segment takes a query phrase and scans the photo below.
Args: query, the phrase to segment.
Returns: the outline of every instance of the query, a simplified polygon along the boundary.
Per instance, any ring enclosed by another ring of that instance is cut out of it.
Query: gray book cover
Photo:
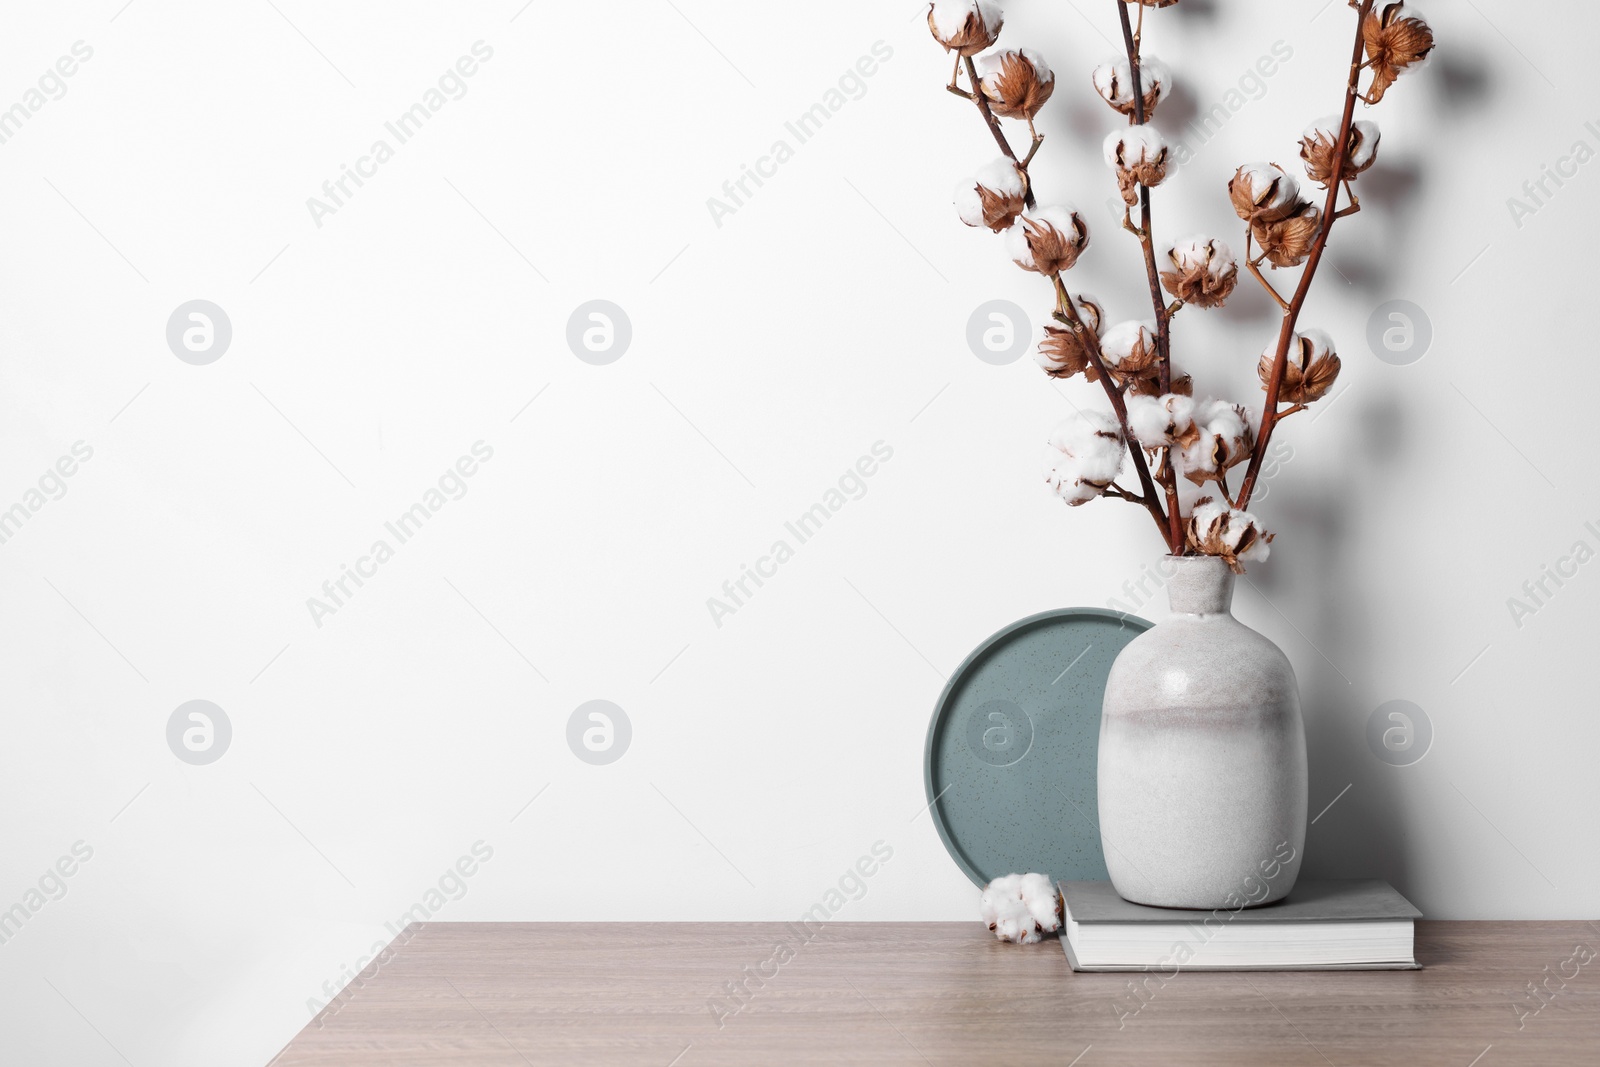
[[[1267,905],[1237,909],[1196,910],[1153,907],[1128,902],[1119,896],[1109,881],[1071,881],[1057,883],[1071,919],[1080,923],[1200,923],[1212,915],[1229,916],[1229,923],[1271,923],[1411,921],[1421,918],[1421,912],[1383,880],[1299,880],[1286,899]]]

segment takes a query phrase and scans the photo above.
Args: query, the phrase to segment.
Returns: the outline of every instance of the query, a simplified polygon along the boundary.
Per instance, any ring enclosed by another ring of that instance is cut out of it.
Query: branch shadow
[[[1309,580],[1311,589],[1300,588],[1295,603],[1315,605],[1315,614],[1288,620],[1315,652],[1295,652],[1306,726],[1311,796],[1304,876],[1326,878],[1378,877],[1410,895],[1412,841],[1427,829],[1410,813],[1404,781],[1413,769],[1385,764],[1367,746],[1367,720],[1378,705],[1396,694],[1374,693],[1361,677],[1350,675],[1354,664],[1378,662],[1396,651],[1371,645],[1367,621],[1379,607],[1371,591],[1359,578],[1363,564],[1343,502],[1365,487],[1382,483],[1411,444],[1413,416],[1404,400],[1388,394],[1363,393],[1344,401],[1339,415],[1352,424],[1336,447],[1348,447],[1350,455],[1326,480],[1285,479],[1269,493],[1270,507],[1295,537],[1295,554],[1317,561],[1315,566],[1278,571],[1265,566],[1250,578],[1275,608],[1286,606],[1290,591],[1284,577],[1293,572],[1297,585]]]

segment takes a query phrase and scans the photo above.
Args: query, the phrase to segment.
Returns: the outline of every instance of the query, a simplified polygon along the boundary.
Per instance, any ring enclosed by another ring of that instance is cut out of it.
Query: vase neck
[[[1221,558],[1209,556],[1190,556],[1168,558],[1177,571],[1167,583],[1171,611],[1175,614],[1198,615],[1225,614],[1230,611],[1235,579],[1234,573]]]

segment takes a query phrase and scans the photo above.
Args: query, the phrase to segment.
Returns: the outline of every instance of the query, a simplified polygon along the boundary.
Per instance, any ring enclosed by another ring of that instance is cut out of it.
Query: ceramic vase
[[[1112,665],[1104,698],[1098,752],[1098,806],[1104,857],[1114,888],[1128,901],[1161,907],[1232,910],[1286,897],[1298,875],[1306,828],[1308,781],[1305,735],[1294,672],[1286,656],[1272,641],[1234,619],[1230,611],[1235,575],[1219,557],[1168,557],[1170,617],[1130,642]]]

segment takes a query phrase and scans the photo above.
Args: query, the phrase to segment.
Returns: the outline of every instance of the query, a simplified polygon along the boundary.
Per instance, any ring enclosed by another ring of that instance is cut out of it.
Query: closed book
[[[1386,882],[1379,880],[1301,880],[1283,900],[1264,906],[1202,910],[1174,909],[1140,905],[1123,900],[1108,881],[1058,882],[1065,918],[1060,940],[1074,971],[1287,970],[1357,969],[1415,969],[1414,922],[1422,914]]]

